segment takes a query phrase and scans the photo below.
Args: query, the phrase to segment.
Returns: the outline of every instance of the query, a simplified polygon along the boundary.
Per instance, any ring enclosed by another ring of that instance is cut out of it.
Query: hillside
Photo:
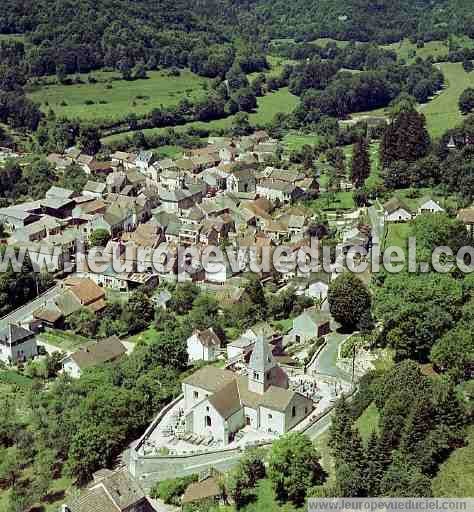
[[[473,16],[466,2],[459,0],[321,0],[296,0],[289,2],[282,0],[158,0],[81,0],[74,2],[67,0],[6,0],[0,26],[0,34],[24,34],[25,58],[29,74],[36,76],[51,74],[84,72],[105,67],[127,68],[143,60],[151,70],[161,66],[189,67],[203,76],[215,77],[224,73],[229,69],[238,53],[243,51],[247,42],[252,41],[252,53],[258,54],[274,38],[295,38],[303,41],[328,36],[336,39],[390,43],[409,36],[413,39],[440,40],[454,33],[469,33],[473,31]]]

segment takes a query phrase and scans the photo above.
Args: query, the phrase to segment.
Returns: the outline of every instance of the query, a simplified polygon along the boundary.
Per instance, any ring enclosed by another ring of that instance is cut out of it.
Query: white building
[[[187,350],[190,362],[197,361],[213,361],[217,359],[218,352],[221,346],[221,340],[211,327],[205,330],[195,330],[191,336],[187,340]]]
[[[313,409],[313,402],[299,393],[289,390],[288,376],[276,363],[272,355],[271,350],[265,338],[261,335],[256,342],[247,368],[248,376],[239,375],[227,370],[210,367],[204,367],[183,381],[184,411],[187,432],[212,438],[226,445],[233,441],[236,432],[247,426],[254,430],[276,434],[284,434],[305,418]]]
[[[387,202],[384,206],[384,216],[386,222],[406,222],[411,220],[413,216],[412,211],[398,198],[394,197]]]
[[[437,202],[430,198],[423,198],[420,202],[420,207],[419,205],[418,212],[419,214],[424,213],[442,213],[446,211],[437,203]]]
[[[63,359],[63,371],[72,378],[79,378],[85,369],[116,361],[127,353],[126,348],[115,335],[102,341],[92,344],[69,355]]]
[[[5,328],[0,331],[0,361],[7,364],[16,364],[20,362],[24,362],[31,359],[37,355],[37,346],[35,333],[32,332],[24,328],[14,324],[10,324]]]

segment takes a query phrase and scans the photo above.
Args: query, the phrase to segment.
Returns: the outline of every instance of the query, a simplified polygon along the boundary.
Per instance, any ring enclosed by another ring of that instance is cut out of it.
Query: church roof
[[[183,384],[186,384],[201,388],[211,392],[215,392],[219,390],[224,386],[230,383],[236,378],[232,371],[220,369],[212,366],[208,366],[203,368],[202,368],[183,380]]]
[[[234,379],[233,381],[223,386],[222,388],[209,398],[209,402],[225,420],[241,409],[242,408],[237,380]]]

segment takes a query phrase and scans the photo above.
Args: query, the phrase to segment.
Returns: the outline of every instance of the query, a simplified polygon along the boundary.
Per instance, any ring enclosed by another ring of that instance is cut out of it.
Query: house
[[[5,230],[11,233],[18,229],[24,228],[26,226],[40,219],[40,215],[31,212],[27,210],[21,205],[11,206],[13,207],[0,208],[0,223],[2,223]]]
[[[185,432],[213,438],[225,446],[231,443],[239,430],[247,426],[254,430],[279,435],[289,431],[313,411],[313,401],[298,393],[289,389],[289,380],[287,374],[276,362],[266,339],[261,335],[256,341],[247,368],[247,375],[241,375],[228,370],[211,367],[205,367],[183,380]]]
[[[8,326],[0,330],[0,361],[6,364],[15,364],[24,362],[35,357],[37,353],[36,334],[20,326],[10,323]]]
[[[289,334],[297,343],[309,341],[323,336],[327,334],[331,331],[331,317],[329,312],[320,310],[317,306],[306,309],[301,315],[300,315],[293,320],[293,327]]]
[[[33,312],[33,318],[50,327],[56,327],[61,325],[64,320],[69,316],[82,308],[86,308],[96,315],[106,307],[105,296],[105,291],[93,281],[83,277],[69,277],[62,282],[62,290],[55,298]]]
[[[138,169],[145,174],[148,174],[151,167],[156,160],[153,154],[153,152],[149,151],[140,151],[136,159],[135,164]]]
[[[230,192],[237,194],[242,193],[250,193],[255,192],[256,188],[256,180],[254,171],[250,169],[245,168],[243,169],[236,169],[232,170],[226,180],[226,189]]]
[[[131,477],[126,468],[122,467],[115,471],[106,470],[102,470],[94,474],[93,481],[86,491],[82,492],[77,498],[73,499],[62,507],[62,512],[154,512],[155,510],[148,501],[143,491],[135,481]]]
[[[58,219],[65,219],[72,216],[72,211],[75,206],[75,202],[73,198],[62,196],[57,196],[52,195],[44,197],[46,198],[39,201],[42,208],[43,213],[49,215]]]
[[[102,199],[104,194],[106,191],[107,187],[106,183],[95,181],[89,180],[84,187],[83,192],[82,192],[85,196],[89,196],[96,199]]]
[[[129,169],[135,167],[136,156],[135,154],[119,151],[115,151],[111,156],[112,165],[115,167],[121,167],[124,169]]]
[[[182,189],[168,190],[162,189],[159,193],[159,197],[164,210],[170,212],[176,212],[183,209],[190,209],[196,204],[201,202],[203,193],[202,188],[198,185],[190,185],[186,188]]]
[[[64,171],[67,167],[73,163],[73,160],[69,157],[60,154],[52,153],[47,156],[47,160],[50,164],[54,166],[56,170],[60,171]]]
[[[78,156],[76,160],[76,164],[79,165],[86,174],[90,174],[92,173],[94,169],[94,165],[93,165],[95,160],[94,157],[83,153]]]
[[[425,213],[442,213],[446,211],[435,201],[431,198],[430,197],[426,197],[424,198],[423,198],[419,201],[418,214]]]
[[[399,198],[394,197],[384,204],[384,216],[386,222],[405,222],[411,220],[413,215],[411,209],[406,206]]]
[[[262,321],[249,328],[236,340],[229,343],[226,348],[227,350],[227,356],[229,360],[240,357],[251,350],[259,336],[263,336],[267,339],[273,339],[277,334],[275,330],[266,322]]]
[[[205,330],[195,330],[191,336],[187,340],[187,350],[190,362],[203,360],[204,361],[214,361],[217,357],[217,353],[221,346],[221,340],[211,327]]]
[[[271,201],[279,200],[281,203],[285,203],[293,201],[303,196],[304,192],[298,187],[290,183],[281,181],[274,181],[267,179],[259,181],[256,187],[256,191],[259,196],[269,199]]]
[[[128,181],[127,180],[127,176],[124,172],[120,171],[116,171],[108,175],[106,179],[106,184],[107,192],[119,194],[123,188],[127,185]]]
[[[49,199],[50,198],[61,198],[70,200],[74,198],[74,197],[78,195],[74,191],[61,187],[53,186],[45,193],[45,197]]]
[[[79,378],[82,373],[85,369],[116,361],[125,355],[127,351],[125,347],[121,342],[118,337],[113,336],[98,342],[93,343],[67,356],[63,360],[63,371],[72,378]]]

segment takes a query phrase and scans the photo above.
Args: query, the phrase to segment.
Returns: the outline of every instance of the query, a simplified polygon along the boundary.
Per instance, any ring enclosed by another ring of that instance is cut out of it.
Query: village
[[[175,265],[170,272],[157,272],[152,263],[153,250],[176,256],[179,246],[196,248],[200,252],[213,245],[248,250],[246,264],[258,261],[264,248],[290,247],[295,253],[309,242],[322,219],[303,205],[321,193],[318,176],[299,167],[281,168],[271,165],[281,151],[280,143],[262,130],[241,138],[210,137],[206,147],[188,150],[181,159],[156,159],[152,152],[112,153],[108,162],[98,161],[73,148],[62,155],[52,154],[47,158],[60,174],[72,163],[79,164],[89,178],[81,194],[53,185],[42,199],[0,209],[0,220],[7,235],[4,243],[29,250],[30,258],[56,275],[53,287],[20,309],[0,320],[0,360],[7,365],[22,365],[31,359],[59,351],[45,340],[44,332],[67,330],[69,317],[85,309],[98,317],[116,296],[126,297],[143,286],[156,291],[152,297],[156,308],[166,310],[171,295],[166,286],[189,281],[229,304],[239,303],[247,281],[246,273],[224,265],[215,273],[201,269],[180,275]],[[145,434],[124,453],[123,464],[117,471],[99,475],[95,486],[77,501],[64,508],[71,512],[87,510],[85,503],[97,503],[97,495],[116,504],[107,489],[108,482],[134,489],[132,510],[146,510],[142,488],[149,489],[156,480],[198,473],[206,475],[201,482],[191,484],[199,497],[199,487],[215,489],[209,482],[211,468],[229,469],[247,447],[266,446],[286,432],[316,430],[342,394],[350,395],[355,389],[355,381],[372,368],[372,355],[364,349],[350,359],[341,357],[342,347],[350,336],[338,334],[339,326],[330,313],[327,298],[329,285],[338,275],[337,256],[329,271],[309,272],[261,273],[259,278],[278,293],[290,289],[308,300],[308,307],[281,331],[264,322],[258,323],[233,340],[223,340],[213,329],[195,330],[186,342],[189,364],[199,368],[182,382],[182,395],[157,415]],[[395,196],[388,202],[327,215],[326,222],[345,254],[352,248],[372,249],[383,244],[387,225],[409,223],[419,214],[445,211],[439,202],[430,197],[420,198],[414,208]],[[90,340],[74,350],[61,350],[61,372],[75,380],[87,369],[114,362],[133,351],[134,344],[115,335],[98,341]],[[103,261],[114,256],[128,264],[128,271],[118,272],[111,265],[98,273],[77,260],[79,254],[92,248],[99,232],[104,235]],[[472,232],[474,209],[460,210],[459,217]],[[331,351],[331,364],[320,362]]]

